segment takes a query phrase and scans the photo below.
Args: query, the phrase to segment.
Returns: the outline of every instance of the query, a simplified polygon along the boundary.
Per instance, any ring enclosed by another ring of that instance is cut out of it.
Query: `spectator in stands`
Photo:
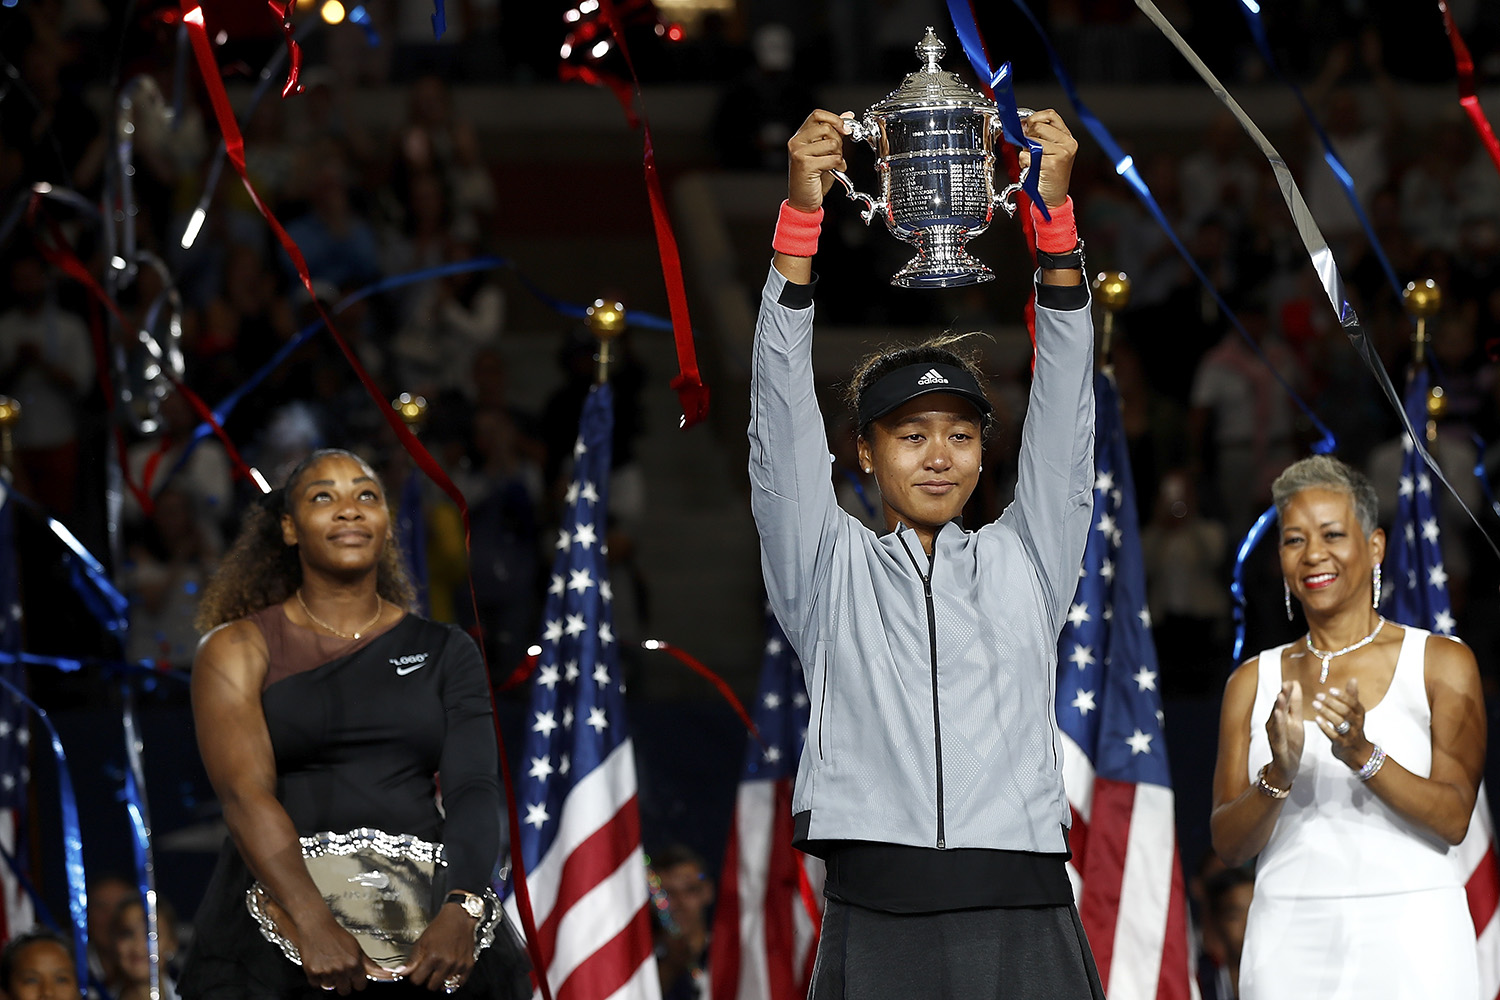
[[[200,637],[193,624],[199,596],[216,564],[221,547],[217,526],[203,518],[193,494],[174,485],[157,494],[151,516],[129,548],[128,562],[122,575],[122,587],[131,602],[127,658],[133,661],[152,659],[179,669],[190,665]]]
[[[110,924],[110,942],[114,950],[116,973],[108,987],[115,1000],[151,1000],[151,968],[148,941],[148,924],[146,910],[139,895],[125,899],[116,909]],[[158,893],[156,901],[158,944],[158,982],[161,1000],[176,1000],[175,976],[172,971],[179,947],[176,912],[170,903]]]
[[[668,903],[666,914],[659,913],[655,928],[657,961],[663,1000],[697,1000],[707,996],[708,979],[705,969],[710,940],[709,908],[714,900],[715,888],[701,856],[684,845],[672,845],[652,857],[652,864]]]
[[[67,519],[74,511],[79,468],[80,403],[92,386],[95,371],[92,343],[82,320],[58,306],[51,292],[47,270],[41,258],[23,253],[10,266],[10,289],[16,305],[0,316],[0,391],[20,401],[23,417],[13,432],[17,460],[29,493],[57,517]]]
[[[1223,869],[1208,877],[1204,885],[1204,896],[1202,913],[1203,957],[1199,978],[1202,1000],[1237,1000],[1239,972],[1246,922],[1254,888],[1254,870],[1243,866]]]
[[[381,274],[378,245],[373,229],[356,209],[351,199],[349,170],[342,150],[333,142],[322,142],[309,151],[309,179],[306,190],[309,212],[286,225],[286,231],[301,250],[309,270],[314,277],[331,283],[342,291],[349,291],[376,280]],[[297,281],[291,261],[283,252],[282,260],[290,280]]]
[[[127,900],[140,897],[139,885],[122,875],[111,873],[93,878],[87,885],[88,902],[86,918],[89,942],[89,958],[90,976],[99,983],[111,982],[116,973],[115,953],[112,943],[111,925],[116,910]]]
[[[79,1000],[79,986],[72,949],[66,940],[57,932],[44,928],[36,928],[15,935],[8,941],[0,955],[0,995],[7,1000]]]
[[[1142,553],[1146,571],[1152,628],[1163,676],[1163,690],[1175,694],[1207,694],[1217,689],[1221,681],[1229,607],[1225,568],[1229,539],[1223,525],[1200,516],[1191,475],[1185,468],[1172,469],[1163,477],[1151,519],[1141,531]]]

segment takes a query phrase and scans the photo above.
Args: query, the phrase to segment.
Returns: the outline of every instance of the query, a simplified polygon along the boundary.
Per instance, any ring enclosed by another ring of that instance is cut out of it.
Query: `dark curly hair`
[[[966,369],[982,387],[989,379],[982,367],[980,349],[965,342],[975,338],[989,338],[979,331],[959,334],[944,333],[910,345],[882,348],[865,356],[856,364],[843,393],[844,399],[857,416],[867,390],[888,373],[910,365],[940,363]],[[981,438],[987,437],[994,425],[996,418],[991,414],[985,416],[981,428]],[[868,423],[857,428],[857,436],[868,438],[870,428]]]
[[[308,469],[327,457],[342,456],[358,462],[385,492],[377,473],[360,457],[344,449],[318,449],[307,456],[289,474],[284,485],[262,497],[245,512],[238,534],[205,587],[193,623],[201,634],[290,598],[303,581],[298,547],[284,544],[280,519],[288,510],[287,501]],[[394,538],[385,540],[377,568],[377,592],[384,600],[410,611],[415,607],[415,592],[406,571],[401,551]]]

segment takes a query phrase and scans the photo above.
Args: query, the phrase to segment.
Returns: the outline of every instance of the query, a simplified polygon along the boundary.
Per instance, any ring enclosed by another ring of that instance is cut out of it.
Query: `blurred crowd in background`
[[[575,88],[559,48],[589,15],[589,5],[515,0],[447,2],[445,36],[433,39],[431,4],[373,0],[364,7],[380,42],[349,21],[308,34],[296,114],[273,95],[243,121],[249,174],[304,253],[325,307],[385,277],[510,250],[498,234],[517,194],[497,183],[492,151],[505,137],[484,135],[456,109],[452,87]],[[26,0],[0,5],[0,214],[42,180],[98,198],[115,145],[109,130],[111,84],[147,75],[176,117],[144,114],[133,140],[136,239],[166,263],[181,294],[186,384],[211,405],[225,398],[316,316],[311,298],[232,171],[224,171],[201,235],[181,247],[219,135],[199,86],[178,87],[175,4]],[[1228,572],[1235,545],[1267,502],[1269,480],[1320,436],[1087,138],[1073,184],[1091,269],[1126,269],[1134,289],[1112,350],[1135,470],[1156,635],[1168,694],[1215,694],[1231,649]],[[1436,279],[1445,304],[1432,329],[1431,365],[1448,403],[1430,444],[1469,507],[1499,533],[1477,465],[1500,443],[1500,177],[1457,108],[1435,120],[1403,112],[1401,86],[1452,80],[1452,60],[1437,17],[1420,18],[1404,4],[1306,2],[1266,15],[1278,56],[1300,82],[1341,154],[1399,280]],[[179,394],[162,402],[160,435],[128,435],[126,468],[154,496],[149,514],[126,492],[115,538],[105,502],[110,415],[92,345],[99,310],[40,256],[23,225],[0,250],[0,391],[22,400],[25,417],[15,429],[16,483],[96,551],[110,554],[133,611],[127,658],[191,662],[195,597],[253,493],[216,440],[201,441],[173,476],[198,416]],[[465,494],[473,517],[471,572],[492,664],[506,673],[535,637],[555,516],[595,351],[586,329],[557,320],[555,381],[539,408],[512,404],[503,344],[511,302],[497,273],[478,271],[383,292],[339,313],[340,331],[380,386],[429,400],[421,437]],[[1401,448],[1397,420],[1340,332],[1265,163],[1227,115],[1171,148],[1135,150],[1140,168],[1170,221],[1277,372],[1338,436],[1340,456],[1370,472],[1392,513]],[[825,88],[871,81],[891,87],[912,67],[911,45],[927,24],[948,25],[943,4],[926,0],[661,3],[624,3],[635,62],[648,89],[688,83],[715,87],[711,169],[781,173],[787,139]],[[350,446],[375,462],[395,499],[418,474],[329,336],[312,337],[231,413],[224,428],[245,458],[274,483],[309,447]],[[991,327],[1016,321],[994,288],[976,286],[956,318],[922,297],[869,288],[894,242],[846,220],[825,227],[820,316],[842,324]],[[1410,322],[1307,128],[1282,148],[1337,256],[1365,329],[1399,388],[1410,359]],[[1045,4],[1046,23],[1081,84],[1181,84],[1190,72],[1131,3],[1118,0]],[[614,557],[639,610],[649,605],[650,568],[631,561],[630,529],[647,502],[635,453],[646,372],[628,351],[618,367]],[[1497,567],[1450,496],[1444,499],[1445,557],[1459,633],[1483,651],[1497,648]],[[1227,82],[1253,84],[1267,77],[1233,4],[1161,4]],[[426,485],[428,601],[435,616],[474,625],[457,511]],[[991,373],[1003,420],[972,513],[989,519],[1008,501],[1030,359],[1020,356]],[[249,82],[283,42],[263,4],[208,5],[231,22],[216,54],[231,76]],[[1485,82],[1500,80],[1500,7],[1453,3]],[[1051,74],[1023,21],[991,10],[980,24],[1033,79]],[[852,512],[873,518],[873,483],[859,483],[845,424],[829,409],[840,487]],[[398,84],[406,96],[376,127],[348,112],[351,92]],[[145,268],[119,292],[125,314],[138,321],[161,287]],[[87,225],[68,226],[81,258],[100,275],[106,250]],[[53,634],[31,613],[31,646],[68,654],[78,634]],[[27,611],[44,612],[60,594],[35,570]],[[1278,589],[1251,609],[1251,629],[1280,605]],[[1252,587],[1275,586],[1268,558],[1251,564]],[[1480,656],[1492,684],[1497,661]]]

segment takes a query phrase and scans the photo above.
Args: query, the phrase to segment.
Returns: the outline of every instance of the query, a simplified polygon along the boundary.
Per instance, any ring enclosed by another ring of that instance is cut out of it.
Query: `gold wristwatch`
[[[457,903],[468,916],[478,921],[485,918],[487,910],[487,902],[481,895],[463,890],[454,890],[449,892],[445,898],[444,903]]]

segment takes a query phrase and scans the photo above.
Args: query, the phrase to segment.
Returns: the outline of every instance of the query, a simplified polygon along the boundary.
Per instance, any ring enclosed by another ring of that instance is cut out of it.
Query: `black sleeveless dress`
[[[473,641],[458,628],[409,615],[384,632],[357,642],[335,643],[344,653],[307,669],[287,670],[285,650],[307,651],[308,638],[288,633],[308,631],[289,622],[279,604],[251,616],[267,639],[273,663],[262,702],[276,762],[277,795],[300,835],[369,827],[443,843],[448,866],[440,871],[439,901],[449,887],[478,891],[489,884],[500,850],[501,799],[492,712],[483,665]],[[193,941],[178,988],[183,1000],[327,999],[327,993],[309,983],[303,971],[262,935],[244,900],[254,879],[231,839],[227,838],[195,921]],[[525,951],[502,929],[453,998],[519,999],[531,996]],[[371,1000],[444,997],[406,982],[371,983],[363,995]]]

